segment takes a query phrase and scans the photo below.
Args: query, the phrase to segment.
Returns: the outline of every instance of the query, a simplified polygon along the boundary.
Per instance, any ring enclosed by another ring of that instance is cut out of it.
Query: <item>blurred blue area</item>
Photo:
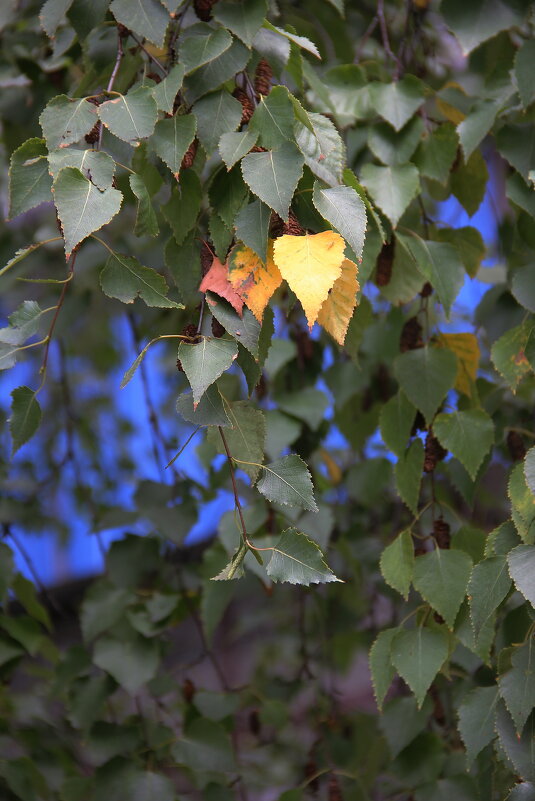
[[[128,531],[143,534],[152,530],[148,523],[141,522],[93,533],[89,517],[80,517],[73,498],[76,482],[71,467],[65,467],[55,492],[54,514],[65,524],[70,532],[65,543],[60,542],[56,534],[45,529],[31,534],[17,529],[16,534],[30,557],[36,573],[46,586],[102,572],[105,553],[110,544]],[[160,468],[153,457],[151,433],[142,383],[139,372],[123,390],[118,390],[122,375],[137,356],[127,320],[125,316],[117,321],[115,333],[118,341],[131,343],[123,362],[110,378],[107,391],[113,392],[118,410],[131,424],[132,430],[128,440],[129,455],[135,467],[135,482],[144,479],[162,482]],[[485,198],[476,214],[471,219],[453,196],[437,206],[435,217],[445,224],[454,227],[469,225],[478,228],[487,246],[489,255],[484,264],[491,267],[496,261],[497,217],[494,200],[495,187],[491,179]],[[441,330],[448,332],[474,330],[470,320],[473,311],[489,287],[488,283],[467,277],[453,308],[450,322],[441,321]],[[186,545],[201,541],[215,532],[221,515],[234,506],[232,493],[219,488],[214,499],[201,505],[198,519],[185,540]],[[101,441],[101,468],[111,476],[118,467],[115,446],[117,441],[116,422],[110,413],[98,412],[101,431],[105,433]],[[2,374],[2,390],[0,405],[7,417],[12,389],[23,384],[34,386],[35,378],[31,364],[22,362],[13,369]],[[156,409],[167,400],[168,390],[163,381],[158,382],[158,361],[161,357],[161,346],[157,345],[149,350],[144,363],[147,374],[151,376],[149,390]],[[207,485],[208,476],[196,453],[195,437],[175,463],[176,468],[203,487]],[[130,509],[134,509],[133,496],[136,484],[132,482],[122,484],[115,498],[105,497],[106,501]],[[184,442],[193,429],[186,425],[176,416],[172,430],[163,429],[166,438]],[[323,445],[332,450],[349,447],[347,441],[336,427],[332,425]],[[368,441],[367,450],[371,456],[384,453],[380,434],[377,430]],[[18,569],[26,576],[32,577],[27,562],[15,546],[15,557]],[[286,327],[282,314],[276,309],[275,324],[277,336],[284,336]],[[38,450],[34,441],[25,446],[22,458],[37,458]],[[89,382],[71,388],[74,397],[91,392]],[[57,351],[51,348],[50,375],[58,375]],[[332,353],[326,348],[325,370],[332,361]],[[321,380],[317,386],[332,397],[325,383]],[[375,306],[377,294],[372,291],[366,294]],[[332,419],[333,412],[331,407],[325,415]],[[216,466],[223,458],[218,456]]]

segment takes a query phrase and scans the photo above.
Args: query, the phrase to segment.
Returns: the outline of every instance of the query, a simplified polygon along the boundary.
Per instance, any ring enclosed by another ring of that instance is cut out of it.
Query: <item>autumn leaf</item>
[[[253,250],[240,243],[234,247],[229,256],[228,263],[228,276],[232,286],[254,314],[258,321],[262,322],[264,311],[271,297],[282,281],[281,275],[273,260],[273,240],[268,243],[267,261],[265,265]]]
[[[227,264],[223,264],[216,258],[214,258],[211,267],[204,277],[199,287],[200,292],[212,291],[229,302],[233,306],[237,313],[241,316],[244,303],[241,297],[235,290],[229,280],[229,277]]]
[[[345,242],[340,235],[330,230],[317,234],[300,236],[284,235],[276,240],[274,246],[274,261],[281,274],[302,304],[310,329],[313,326],[323,303],[327,298],[329,291],[340,276],[344,256]]]
[[[358,269],[356,263],[346,258],[342,264],[342,272],[340,276],[335,282],[327,298],[322,305],[317,319],[319,324],[333,337],[338,344],[343,345],[351,317],[356,306],[356,295],[360,288],[357,278]]]
[[[441,334],[439,338],[439,344],[456,354],[458,358],[458,368],[454,388],[467,396],[471,397],[473,392],[473,386],[475,382],[480,358],[480,353],[477,338],[472,333],[459,333],[457,334]]]

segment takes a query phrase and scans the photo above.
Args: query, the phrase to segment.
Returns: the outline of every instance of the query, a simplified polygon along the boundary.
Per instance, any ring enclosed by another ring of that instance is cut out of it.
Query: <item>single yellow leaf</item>
[[[340,235],[332,231],[327,231],[317,234],[307,234],[303,236],[283,235],[274,242],[274,260],[281,274],[302,304],[310,329],[312,327],[322,306],[335,282],[340,276],[344,257],[345,241]]]
[[[320,452],[321,456],[326,468],[329,478],[334,485],[338,485],[344,476],[340,467],[327,450],[322,448]]]
[[[322,306],[317,319],[319,324],[342,346],[344,343],[348,327],[356,305],[356,295],[360,288],[357,278],[358,269],[356,263],[346,258],[342,264],[342,273],[333,286]]]
[[[269,241],[266,264],[265,265],[253,250],[240,243],[233,248],[228,259],[228,275],[231,285],[253,313],[259,322],[262,322],[263,313],[271,297],[282,281],[282,277],[273,260],[273,241]]]
[[[474,385],[477,375],[480,357],[480,352],[477,338],[472,333],[459,333],[457,334],[440,334],[439,339],[439,344],[456,354],[458,358],[458,368],[455,383],[455,389],[471,397],[473,393]]]

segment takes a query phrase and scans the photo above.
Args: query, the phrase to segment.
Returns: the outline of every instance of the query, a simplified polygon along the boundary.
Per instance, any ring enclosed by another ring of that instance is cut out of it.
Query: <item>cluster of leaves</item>
[[[533,104],[533,21],[528,2],[513,0],[381,2],[361,12],[334,0],[271,7],[266,0],[49,0],[0,12],[4,52],[3,142],[9,156],[7,262],[0,272],[13,300],[7,326],[0,330],[0,368],[32,367],[28,384],[12,389],[9,425],[14,460],[0,512],[6,544],[2,544],[0,657],[7,725],[0,774],[5,797],[22,799],[175,798],[190,792],[212,801],[270,789],[273,797],[296,801],[322,790],[333,801],[342,797],[516,801],[534,797],[535,449],[526,450],[534,399],[535,340]],[[80,607],[81,642],[67,645],[55,636],[46,602],[14,568],[9,543],[20,551],[19,531],[65,527],[55,504],[42,499],[49,487],[67,489],[92,532],[143,525],[148,536],[125,535],[107,554],[105,576],[93,581]],[[116,370],[124,360],[122,319],[128,319],[138,355],[121,382],[141,381],[160,482],[147,479],[128,450],[129,423],[118,413]],[[499,241],[496,268],[481,266],[487,250],[477,228],[440,225],[439,203],[453,197],[472,217],[488,192],[489,166],[498,189]],[[342,681],[371,642],[370,665],[380,722],[340,701],[326,676]],[[235,506],[200,556],[182,544],[203,502],[230,488]],[[178,434],[205,434],[197,448],[208,486],[179,471]],[[459,322],[455,302],[465,281],[476,277],[491,284],[473,318]],[[166,397],[156,409],[145,357],[155,344],[172,339],[180,344],[156,369]],[[26,671],[36,689],[31,709],[8,686]],[[113,468],[106,464],[103,408],[115,415]],[[198,690],[208,664],[220,687]],[[118,501],[134,474],[139,482],[129,503]],[[17,278],[34,283],[33,299],[23,299]],[[254,643],[244,668],[242,637]],[[300,697],[306,680],[314,686],[313,700]],[[233,681],[221,666],[222,654],[233,666]],[[280,582],[323,588],[273,587]]]

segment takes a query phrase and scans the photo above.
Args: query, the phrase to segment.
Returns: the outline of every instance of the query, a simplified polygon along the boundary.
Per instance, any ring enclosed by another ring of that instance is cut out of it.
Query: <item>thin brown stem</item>
[[[46,372],[49,355],[50,346],[58,318],[66,296],[70,281],[67,281],[63,286],[49,330],[47,335],[43,359],[40,370],[42,377],[41,385],[36,392],[36,394],[41,390],[44,385],[46,378]],[[74,272],[77,251],[75,250],[71,255],[69,261],[69,267],[68,274],[71,279]]]
[[[106,88],[106,92],[111,92],[113,88],[120,66],[124,53],[122,39],[118,29],[117,34],[117,49],[116,60]],[[100,150],[102,145],[103,129],[102,121],[100,122],[99,129],[99,135],[96,149]]]
[[[235,504],[239,517],[242,530],[243,541],[249,545],[249,542],[244,518],[235,477],[233,459],[225,436],[222,428],[218,425],[218,429],[223,443],[229,466]]]
[[[401,66],[399,60],[391,48],[384,10],[384,0],[377,0],[377,12],[383,45],[384,50],[388,56],[393,62],[395,66],[393,74],[393,78],[396,82],[399,78]]]
[[[131,30],[128,35],[133,39],[140,48],[147,56],[161,71],[165,77],[168,73],[167,69],[163,66],[161,62],[152,54],[150,52]]]

